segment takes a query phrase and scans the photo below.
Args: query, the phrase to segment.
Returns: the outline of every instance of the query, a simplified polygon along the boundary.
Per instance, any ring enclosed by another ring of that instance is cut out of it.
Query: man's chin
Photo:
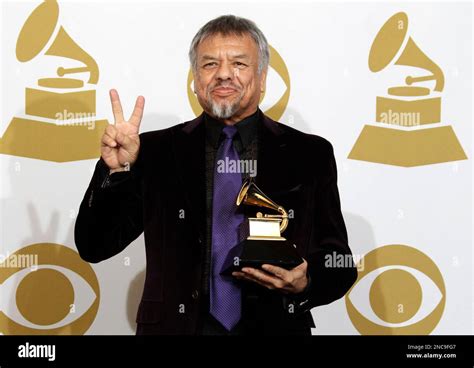
[[[238,105],[232,104],[220,103],[222,104],[216,103],[211,103],[210,105],[210,109],[213,113],[214,116],[220,119],[227,119],[231,117],[235,114],[238,109]]]

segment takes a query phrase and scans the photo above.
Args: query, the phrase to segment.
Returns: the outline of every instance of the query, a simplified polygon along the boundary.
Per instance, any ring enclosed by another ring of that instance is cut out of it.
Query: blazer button
[[[192,293],[192,295],[191,295],[193,299],[198,299],[199,295],[199,291],[198,290],[194,290]]]

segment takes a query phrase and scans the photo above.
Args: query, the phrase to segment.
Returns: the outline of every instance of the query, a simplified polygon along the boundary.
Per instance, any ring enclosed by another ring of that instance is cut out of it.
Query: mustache
[[[208,91],[208,92],[212,92],[215,89],[221,87],[228,88],[232,88],[239,92],[243,89],[241,87],[236,85],[231,82],[219,82],[209,86]]]

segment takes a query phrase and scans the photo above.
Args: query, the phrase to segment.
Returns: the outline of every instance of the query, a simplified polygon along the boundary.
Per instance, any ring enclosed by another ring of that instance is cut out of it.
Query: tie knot
[[[237,128],[234,126],[227,126],[223,128],[223,133],[227,139],[233,139],[233,138],[237,132]]]

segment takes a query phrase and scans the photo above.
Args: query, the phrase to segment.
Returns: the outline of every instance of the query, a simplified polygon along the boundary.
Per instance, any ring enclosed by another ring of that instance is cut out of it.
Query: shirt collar
[[[235,124],[235,126],[237,129],[244,149],[249,146],[257,134],[258,130],[258,120],[259,120],[261,111],[257,108],[256,112]],[[209,142],[212,146],[217,148],[220,143],[220,137],[225,124],[204,112],[204,120],[206,128],[206,136]]]

